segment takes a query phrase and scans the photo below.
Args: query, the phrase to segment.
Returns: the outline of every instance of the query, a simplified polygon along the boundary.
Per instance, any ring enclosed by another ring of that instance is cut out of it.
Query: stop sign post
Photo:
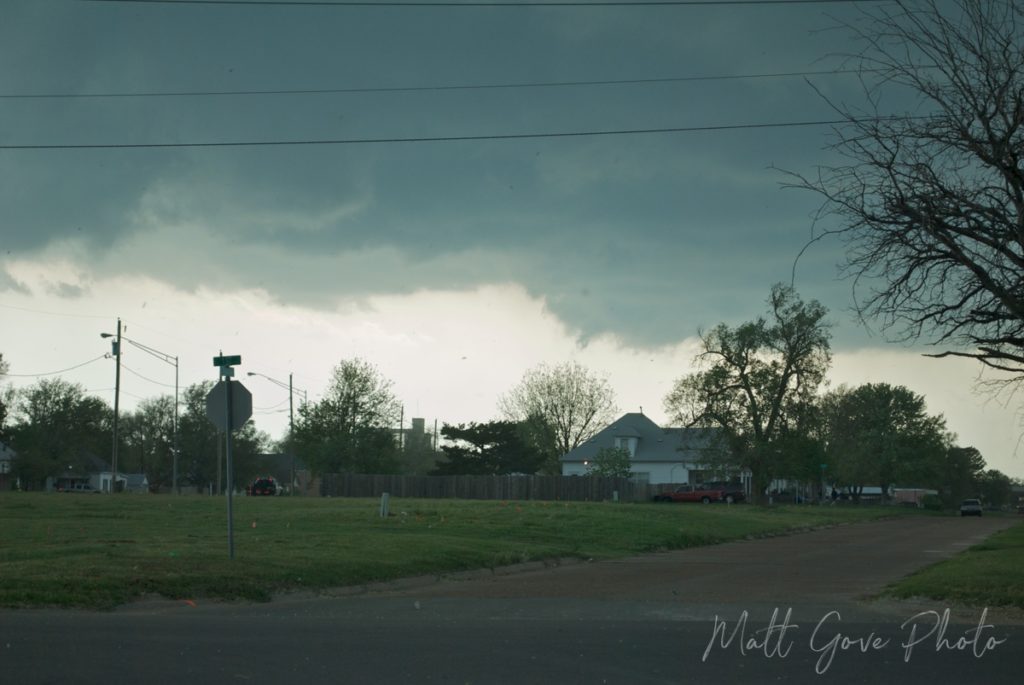
[[[232,431],[240,429],[252,415],[252,395],[240,382],[228,380],[220,380],[208,394],[206,400],[206,411],[208,419],[222,431]],[[230,427],[228,423],[228,415],[226,411],[229,388],[231,393]]]
[[[252,414],[252,394],[240,383],[230,381],[234,371],[232,367],[241,363],[240,355],[228,356],[221,355],[213,359],[214,366],[219,366],[221,379],[206,397],[207,417],[225,433],[227,483],[228,487],[227,504],[229,559],[234,559],[232,498],[233,494],[233,471],[231,447],[232,443],[232,432],[242,427]]]

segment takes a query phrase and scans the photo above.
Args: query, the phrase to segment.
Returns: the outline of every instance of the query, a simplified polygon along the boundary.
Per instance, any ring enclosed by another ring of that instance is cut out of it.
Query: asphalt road
[[[445,579],[415,579],[368,588],[342,590],[329,597],[293,595],[260,605],[150,601],[111,612],[0,611],[0,683],[326,683],[730,683],[1018,683],[1024,656],[1024,626],[1013,617],[977,609],[953,611],[944,626],[945,605],[863,601],[886,583],[971,545],[1015,521],[1004,519],[916,518],[843,526],[800,534],[605,562],[522,568],[504,574],[476,573]]]

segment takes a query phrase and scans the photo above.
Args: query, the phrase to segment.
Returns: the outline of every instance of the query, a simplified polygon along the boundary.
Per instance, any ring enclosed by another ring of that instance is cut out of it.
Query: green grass
[[[392,499],[391,517],[381,520],[377,500],[333,498],[234,498],[235,560],[228,560],[226,506],[224,498],[23,493],[2,493],[0,503],[0,606],[112,607],[151,593],[179,599],[268,600],[278,591],[317,590],[404,577],[501,566],[520,562],[559,558],[611,558],[655,550],[683,548],[813,526],[870,519],[905,512],[894,508],[776,507],[634,504]]]
[[[993,535],[984,542],[971,547],[952,558],[923,569],[888,587],[885,594],[899,598],[921,597],[979,606],[1004,606],[1024,609],[1024,524],[1020,524]]]

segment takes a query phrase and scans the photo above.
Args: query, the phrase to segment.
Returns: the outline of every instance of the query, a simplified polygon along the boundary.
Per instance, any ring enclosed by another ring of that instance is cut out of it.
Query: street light
[[[178,442],[179,394],[179,361],[177,356],[173,356],[128,338],[121,335],[121,328],[120,319],[118,319],[118,326],[117,341],[114,345],[117,358],[117,372],[115,388],[114,441],[114,473],[116,478],[118,407],[120,368],[120,342],[124,341],[160,360],[175,367],[175,396],[173,421],[172,428],[173,432],[172,461],[172,493],[177,494],[178,458],[179,447]],[[101,333],[102,338],[114,337],[112,333]]]
[[[293,445],[294,435],[294,425],[293,398],[295,390],[292,381],[292,373],[289,373],[289,382],[285,383],[261,373],[251,371],[246,374],[251,377],[258,376],[263,378],[278,386],[288,390],[289,394],[289,437],[288,444],[291,461],[291,469],[289,489],[289,495],[294,495],[295,483],[295,457]],[[299,389],[303,396],[303,405],[308,401],[308,396],[305,390]]]

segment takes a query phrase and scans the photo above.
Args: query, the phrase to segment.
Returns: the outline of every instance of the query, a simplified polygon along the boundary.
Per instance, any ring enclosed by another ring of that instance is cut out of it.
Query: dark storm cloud
[[[821,129],[795,129],[574,139],[222,149],[0,151],[0,202],[5,206],[4,247],[21,257],[68,240],[103,261],[104,269],[151,275],[190,289],[206,284],[266,288],[283,302],[326,304],[339,297],[434,288],[464,288],[508,279],[521,282],[583,336],[611,330],[634,342],[663,343],[759,306],[772,282],[788,279],[793,258],[806,239],[812,199],[779,192],[779,176],[766,167],[807,168],[820,157]],[[4,8],[10,21],[0,22],[0,92],[70,93],[428,85],[629,78],[805,70],[828,51],[828,40],[807,32],[828,22],[807,9],[663,11],[621,10],[462,11],[132,6],[14,2]],[[829,110],[799,78],[650,85],[306,95],[4,100],[0,113],[0,142],[50,144],[398,138],[735,124],[825,118]],[[181,269],[187,253],[225,247],[244,249],[249,256],[212,269]],[[181,261],[144,247],[164,233],[180,236]],[[128,244],[135,259],[105,259]],[[803,272],[820,278],[834,260],[811,267]],[[362,264],[352,255],[376,255],[379,264]]]

